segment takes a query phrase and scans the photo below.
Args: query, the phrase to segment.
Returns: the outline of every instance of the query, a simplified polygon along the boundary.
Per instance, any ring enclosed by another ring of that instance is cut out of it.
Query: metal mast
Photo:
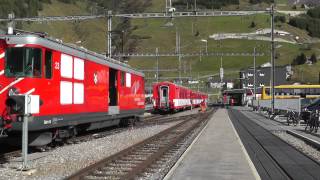
[[[108,11],[107,14],[107,24],[108,26],[107,29],[108,27],[107,32],[107,57],[111,58],[112,56],[112,11]]]
[[[271,91],[272,95],[271,102],[271,108],[272,114],[274,114],[274,110],[275,96],[274,88],[275,84],[275,50],[274,33],[274,6],[272,3],[271,8]]]
[[[156,48],[156,56],[157,54],[156,59],[157,66],[156,69],[157,67],[156,76],[156,81],[159,82],[159,60],[158,53],[159,55],[158,48]]]
[[[254,98],[252,99],[256,100],[256,55],[255,57],[256,51],[256,47],[254,47],[254,59],[253,63],[254,65],[254,90],[253,95],[254,93]]]

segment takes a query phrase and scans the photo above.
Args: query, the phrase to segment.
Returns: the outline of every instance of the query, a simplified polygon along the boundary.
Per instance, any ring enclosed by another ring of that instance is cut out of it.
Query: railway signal
[[[39,95],[11,95],[6,101],[6,105],[10,107],[14,111],[9,113],[16,114],[21,117],[18,120],[22,118],[23,127],[22,130],[22,160],[23,158],[22,170],[24,170],[28,169],[28,129],[29,117],[33,114],[39,113],[40,104],[40,100]]]

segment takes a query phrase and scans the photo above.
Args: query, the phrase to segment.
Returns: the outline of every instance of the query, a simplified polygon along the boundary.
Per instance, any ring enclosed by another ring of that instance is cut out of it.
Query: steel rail
[[[141,175],[154,164],[167,152],[177,145],[181,141],[191,132],[205,122],[211,114],[210,112],[200,115],[200,119],[196,119],[189,116],[189,117],[182,122],[147,139],[137,144],[119,152],[96,163],[81,170],[67,178],[71,180],[91,178],[100,177],[98,178],[132,179]],[[140,158],[134,158],[134,157],[140,155]],[[127,162],[123,165],[123,161]]]

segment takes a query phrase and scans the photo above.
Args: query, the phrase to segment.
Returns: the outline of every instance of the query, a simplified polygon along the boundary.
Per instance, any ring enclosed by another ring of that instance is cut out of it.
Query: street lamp
[[[252,99],[256,100],[256,47],[254,47],[254,59],[253,63],[254,65],[254,98]]]
[[[204,39],[201,39],[201,42],[205,42],[206,44],[206,55],[208,52],[208,40]]]

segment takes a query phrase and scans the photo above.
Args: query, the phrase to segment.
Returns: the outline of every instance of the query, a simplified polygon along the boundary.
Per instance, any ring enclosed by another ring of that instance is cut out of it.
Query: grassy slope
[[[133,34],[152,38],[141,40],[137,48],[139,52],[154,52],[156,47],[159,47],[160,52],[173,52],[175,48],[175,37],[177,29],[181,35],[181,48],[182,52],[199,52],[201,47],[204,52],[204,43],[199,40],[204,39],[208,39],[208,36],[214,33],[232,33],[251,32],[259,28],[268,28],[270,23],[268,15],[255,15],[243,17],[225,17],[203,18],[177,18],[172,20],[174,26],[170,27],[164,27],[165,23],[171,20],[159,19],[155,19],[141,20],[143,19],[132,20],[132,25],[136,25],[139,28],[133,32]],[[52,36],[61,39],[65,42],[75,43],[80,40],[83,42],[79,45],[98,52],[104,52],[106,46],[105,36],[106,32],[105,23],[105,19],[76,22],[52,22],[39,24],[35,23],[28,24],[24,24],[25,29],[33,31],[43,31],[47,32]],[[258,64],[264,63],[270,59],[269,54],[270,43],[261,41],[235,40],[228,40],[216,41],[209,39],[208,44],[209,51],[224,52],[228,52],[232,51],[239,52],[252,52],[254,47],[258,47],[258,51],[266,53],[267,56],[257,58]],[[201,62],[198,57],[186,57],[182,59],[182,67],[187,73],[182,72],[182,76],[190,76],[190,65],[192,69],[192,76],[218,73],[220,65],[220,57],[203,57]],[[86,1],[81,1],[74,5],[66,4],[53,0],[53,4],[44,4],[44,10],[39,14],[46,16],[90,14],[86,8]],[[230,77],[238,77],[237,71],[242,68],[247,67],[252,65],[252,57],[223,57],[223,64],[226,73],[230,72]],[[277,64],[289,64],[293,58],[302,51],[310,55],[314,50],[309,51],[301,50],[299,46],[285,43],[281,43],[282,46],[277,50],[280,55]],[[134,67],[142,69],[148,69],[155,68],[155,58],[132,58],[129,63]],[[175,56],[170,58],[160,58],[160,69],[177,68],[178,62]],[[153,12],[157,12],[164,11],[164,0],[152,0],[152,6],[146,11]],[[308,36],[305,32],[282,23],[280,28],[291,32],[298,35],[306,40]],[[177,76],[177,72],[161,73],[162,76]],[[248,27],[252,21],[257,22],[257,27],[253,29]],[[240,8],[248,5],[248,0],[241,0]],[[148,77],[153,77],[155,73],[146,73]],[[227,7],[224,9],[231,9],[237,7]],[[194,35],[198,30],[199,36]],[[319,44],[314,47],[320,48]],[[192,23],[194,28],[192,34]]]
[[[105,36],[106,32],[105,21],[104,19],[97,20],[77,21],[56,22],[38,23],[24,24],[24,29],[32,31],[39,31],[48,32],[50,36],[61,39],[65,42],[70,43],[74,43],[80,40],[83,42],[80,45],[97,52],[104,52],[106,48],[106,43]],[[38,15],[49,16],[74,15],[78,15],[89,14],[86,9],[86,1],[77,2],[76,4],[68,4],[62,3],[58,1],[53,0],[51,4],[44,4],[44,10],[38,13],[40,14]]]
[[[160,52],[174,52],[175,46],[176,29],[178,29],[181,35],[181,52],[199,52],[201,48],[203,52],[205,44],[200,39],[208,39],[209,35],[216,33],[220,33],[224,32],[228,33],[246,32],[250,32],[260,28],[268,27],[268,16],[262,15],[255,15],[257,16],[243,17],[227,17],[205,18],[185,18],[175,19],[174,22],[175,26],[171,27],[161,27],[165,24],[166,20],[149,20],[151,21],[136,20],[132,23],[140,28],[133,33],[142,36],[149,36],[152,38],[143,40],[139,45],[141,52],[154,52],[156,47],[160,47]],[[262,41],[242,40],[227,40],[217,41],[210,39],[208,41],[208,52],[253,52],[253,47],[258,47],[257,51],[264,52],[266,56],[258,58],[258,63],[260,64],[267,61],[269,58],[269,51],[270,43]],[[183,60],[192,61],[193,70],[201,73],[206,72],[217,73],[221,63],[216,64],[217,58],[220,63],[220,57],[202,57],[203,61],[199,63],[199,57],[195,57],[191,58],[183,58]],[[278,64],[286,64],[290,63],[292,58],[296,55],[297,50],[300,48],[296,45],[281,43],[281,48],[279,48],[280,57],[279,58]],[[252,64],[252,58],[248,57],[224,57],[224,67],[228,69],[230,68],[233,70],[249,66]],[[130,63],[135,66],[142,66],[144,63],[139,60],[133,59]],[[255,29],[249,28],[249,24],[253,21],[260,22]],[[196,24],[194,27],[194,33],[197,31],[201,34],[197,37],[192,34],[192,23]],[[151,68],[155,64],[147,63],[143,66],[146,68]],[[176,60],[171,57],[172,61],[177,61]]]

